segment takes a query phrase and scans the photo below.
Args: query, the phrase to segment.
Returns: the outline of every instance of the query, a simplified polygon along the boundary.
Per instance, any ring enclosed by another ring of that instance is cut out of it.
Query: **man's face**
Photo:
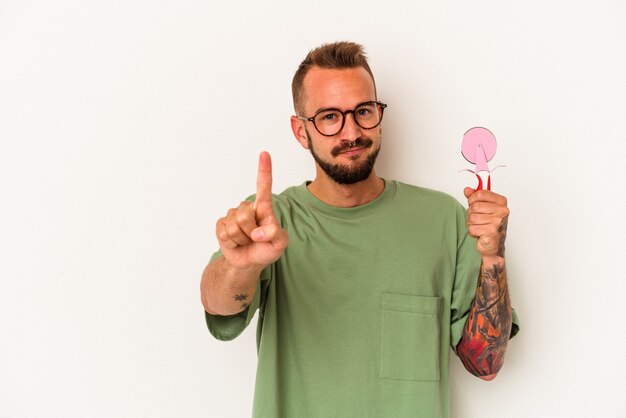
[[[298,121],[294,131],[300,143],[311,152],[319,169],[336,182],[342,184],[353,184],[368,178],[372,171],[380,148],[380,126],[372,129],[363,129],[356,124],[352,114],[346,114],[344,128],[338,134],[329,137],[321,135],[310,122]],[[344,111],[354,109],[357,105],[376,99],[373,80],[363,67],[349,69],[334,69],[312,68],[306,75],[303,85],[305,93],[304,116],[312,116],[321,109],[334,108]]]

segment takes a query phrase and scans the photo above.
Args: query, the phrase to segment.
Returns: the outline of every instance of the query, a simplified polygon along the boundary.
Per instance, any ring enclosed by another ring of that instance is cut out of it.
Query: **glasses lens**
[[[341,128],[343,116],[342,113],[336,110],[329,110],[327,111],[323,111],[317,114],[314,121],[315,125],[319,132],[325,135],[333,135],[339,132]]]
[[[354,113],[356,121],[362,128],[366,129],[370,129],[376,126],[380,123],[381,117],[381,113],[379,106],[374,102],[366,103],[356,108]]]

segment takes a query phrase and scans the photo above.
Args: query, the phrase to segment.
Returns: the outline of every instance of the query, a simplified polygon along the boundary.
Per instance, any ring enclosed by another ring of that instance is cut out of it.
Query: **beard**
[[[307,137],[309,149],[314,159],[326,174],[334,181],[339,184],[347,185],[357,183],[367,179],[373,170],[376,159],[380,150],[380,146],[375,150],[369,154],[365,160],[353,166],[338,164],[333,164],[322,159],[314,150],[308,131],[307,132]],[[361,137],[350,143],[345,142],[332,149],[331,154],[335,157],[344,151],[355,147],[359,148],[370,149],[373,145],[373,141],[369,138],[365,137]]]

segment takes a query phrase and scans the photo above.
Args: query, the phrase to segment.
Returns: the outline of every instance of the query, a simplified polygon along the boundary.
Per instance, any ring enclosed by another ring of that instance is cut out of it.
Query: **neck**
[[[339,207],[356,207],[370,202],[379,196],[384,191],[384,180],[376,175],[374,169],[368,178],[360,182],[353,184],[340,184],[331,179],[324,173],[318,172],[315,180],[308,185],[308,189],[316,198],[329,205]]]

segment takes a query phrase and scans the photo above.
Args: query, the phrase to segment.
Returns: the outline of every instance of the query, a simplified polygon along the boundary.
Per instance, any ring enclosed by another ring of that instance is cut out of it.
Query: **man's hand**
[[[266,152],[260,154],[259,160],[256,197],[254,202],[243,201],[237,208],[230,209],[225,217],[218,219],[216,227],[216,235],[225,260],[233,267],[240,269],[261,269],[275,261],[283,254],[288,242],[288,236],[286,231],[280,227],[273,211],[271,190],[272,182],[272,172],[270,155]]]
[[[468,186],[464,191],[465,196],[468,200],[468,231],[471,236],[477,238],[477,250],[484,257],[504,257],[504,248],[509,211],[506,198],[502,196],[487,190],[482,190],[476,191]]]

